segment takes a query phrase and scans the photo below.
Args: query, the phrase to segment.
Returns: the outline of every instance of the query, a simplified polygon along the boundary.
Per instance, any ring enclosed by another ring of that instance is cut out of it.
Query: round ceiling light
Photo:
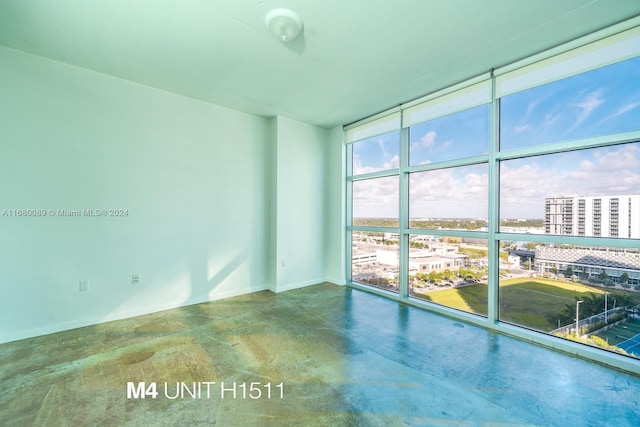
[[[302,32],[303,26],[302,21],[298,14],[290,10],[281,8],[272,10],[266,15],[265,22],[268,29],[273,34],[282,42],[288,42],[294,39]]]

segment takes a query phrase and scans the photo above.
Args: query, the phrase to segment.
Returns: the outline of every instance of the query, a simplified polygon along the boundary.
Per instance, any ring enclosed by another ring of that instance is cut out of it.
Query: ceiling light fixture
[[[265,21],[266,25],[270,32],[276,36],[281,42],[289,42],[296,38],[303,30],[303,24],[299,15],[291,10],[279,8],[271,10],[266,16]]]

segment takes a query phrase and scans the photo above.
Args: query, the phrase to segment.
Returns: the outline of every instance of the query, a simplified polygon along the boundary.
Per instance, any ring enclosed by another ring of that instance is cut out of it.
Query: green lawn
[[[450,289],[439,291],[431,292],[424,294],[414,294],[415,297],[436,303],[442,305],[464,311],[483,315],[487,315],[487,284],[476,284],[476,285],[455,289]]]
[[[521,278],[504,280],[500,282],[499,300],[500,304],[500,319],[507,322],[546,332],[557,328],[556,315],[564,309],[566,305],[575,302],[575,297],[582,295],[604,293],[600,289],[570,282],[563,282],[544,279]],[[479,284],[461,288],[431,292],[417,297],[439,304],[468,312],[487,315],[487,285]]]

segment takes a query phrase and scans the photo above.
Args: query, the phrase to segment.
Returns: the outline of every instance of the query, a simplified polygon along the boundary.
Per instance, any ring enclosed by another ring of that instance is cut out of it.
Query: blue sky
[[[391,169],[399,167],[399,131],[395,131],[390,133],[375,137],[353,144],[353,170],[354,174],[360,174]]]
[[[638,57],[537,87],[502,98],[500,102],[501,120],[501,150],[509,149],[598,136],[631,131],[640,129],[640,57]],[[501,217],[543,218],[544,197],[562,195],[613,195],[640,194],[640,144],[630,144],[508,161],[501,164]]]
[[[430,163],[484,154],[488,153],[489,119],[489,110],[488,105],[482,105],[477,107],[462,111],[412,126],[410,130],[410,165]]]
[[[508,149],[637,130],[640,126],[640,57],[638,57],[507,96],[501,99],[501,149]]]
[[[640,61],[639,57],[510,95],[501,99],[501,146],[503,150],[631,131],[640,129]],[[507,161],[501,163],[501,218],[543,218],[544,197],[564,195],[586,195],[640,194],[640,142],[622,145]],[[412,175],[410,217],[486,218],[487,177],[486,164],[475,167],[452,168]],[[484,105],[412,126],[410,130],[410,164],[415,165],[471,156],[486,153],[488,149],[488,108]],[[398,167],[399,131],[354,144],[354,174]],[[397,191],[387,195],[385,208],[368,205],[390,189],[388,182],[382,187],[373,181],[359,187],[359,192],[353,196],[361,211],[371,217],[386,216],[390,208],[389,201],[397,198]]]

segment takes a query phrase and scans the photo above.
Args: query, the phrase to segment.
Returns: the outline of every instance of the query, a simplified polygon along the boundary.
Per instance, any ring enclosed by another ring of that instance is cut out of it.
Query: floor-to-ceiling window
[[[346,127],[347,171],[347,193],[348,279],[355,285],[368,287],[401,300],[431,308],[525,337],[546,336],[547,343],[563,342],[578,353],[587,346],[626,356],[630,361],[640,358],[640,27],[604,31],[588,43],[576,41],[551,53],[507,66]]]
[[[398,294],[399,276],[399,176],[398,172],[400,149],[399,115],[395,114],[349,136],[356,141],[349,145],[349,155],[350,163],[348,167],[351,177],[349,184],[351,219],[351,225],[355,227],[350,234],[351,248],[351,280],[393,293]]]
[[[483,316],[487,315],[487,283],[488,261],[487,228],[488,212],[488,164],[490,108],[490,82],[486,80],[463,90],[421,102],[406,109],[403,121],[407,131],[409,161],[405,170],[408,182],[408,202],[406,206],[409,218],[408,281],[408,297]],[[463,289],[473,290],[464,294]]]

